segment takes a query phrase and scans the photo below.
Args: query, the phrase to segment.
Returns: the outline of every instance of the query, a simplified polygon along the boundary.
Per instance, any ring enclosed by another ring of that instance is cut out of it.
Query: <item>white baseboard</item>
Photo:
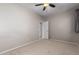
[[[35,42],[40,40],[41,39],[32,41],[29,42],[24,44],[13,48],[0,52],[0,55],[7,52],[11,51],[24,46],[28,45]]]

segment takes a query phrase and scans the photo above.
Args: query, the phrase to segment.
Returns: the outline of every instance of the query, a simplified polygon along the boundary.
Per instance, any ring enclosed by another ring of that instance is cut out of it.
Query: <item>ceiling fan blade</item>
[[[43,10],[44,12],[46,9],[46,7],[44,7]]]
[[[54,8],[56,6],[53,4],[49,4],[49,6]]]
[[[38,6],[43,5],[45,4],[37,4],[34,6]]]

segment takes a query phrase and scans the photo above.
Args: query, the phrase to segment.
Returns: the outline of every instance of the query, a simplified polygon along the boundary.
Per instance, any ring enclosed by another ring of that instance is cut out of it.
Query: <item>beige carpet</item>
[[[9,52],[3,54],[10,55],[70,55],[75,54],[73,55],[79,54],[79,46],[77,44],[73,44],[71,43],[65,42],[54,40],[40,40],[36,42],[23,47],[13,50]]]

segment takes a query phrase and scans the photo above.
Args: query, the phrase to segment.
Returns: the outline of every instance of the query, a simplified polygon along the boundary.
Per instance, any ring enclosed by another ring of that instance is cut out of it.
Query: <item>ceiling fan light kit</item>
[[[48,7],[50,5],[48,3],[44,3],[44,7]]]

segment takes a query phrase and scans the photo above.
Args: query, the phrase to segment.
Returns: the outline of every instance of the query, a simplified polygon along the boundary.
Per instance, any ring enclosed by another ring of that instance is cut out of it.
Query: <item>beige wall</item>
[[[20,6],[13,4],[0,4],[0,52],[14,47],[27,43],[28,41],[37,40],[39,39],[39,25],[41,21],[39,16],[38,16],[34,13],[29,10],[26,9]]]
[[[53,16],[52,15],[49,19],[48,17],[49,21],[49,35],[50,39],[54,39],[63,40],[75,42],[78,42],[79,44],[79,32],[78,34],[76,33],[75,32],[74,23],[75,25],[75,20],[76,18],[75,17],[76,15],[74,10],[69,10],[63,13],[61,13],[57,15],[57,14]]]

